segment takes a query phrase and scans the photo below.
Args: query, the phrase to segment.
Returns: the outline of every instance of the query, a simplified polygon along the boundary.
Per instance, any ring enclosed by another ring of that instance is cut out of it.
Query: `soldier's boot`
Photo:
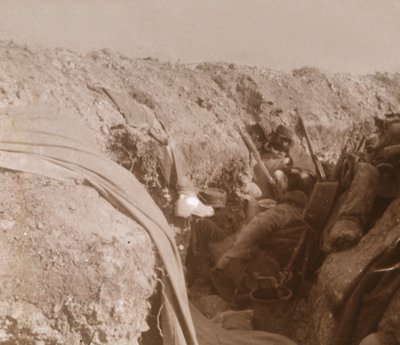
[[[195,194],[189,193],[191,194],[181,194],[178,199],[175,206],[175,216],[185,218],[187,218],[193,215],[200,217],[210,217],[214,215],[214,210],[211,206],[207,206],[202,203]]]

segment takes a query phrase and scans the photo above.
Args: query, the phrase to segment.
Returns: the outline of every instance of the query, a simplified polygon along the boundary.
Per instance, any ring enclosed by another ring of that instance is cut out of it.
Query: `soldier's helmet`
[[[259,141],[265,143],[270,133],[270,130],[261,122],[259,121],[254,124],[248,127],[248,132],[254,141]]]
[[[269,147],[271,147],[281,151],[287,151],[295,142],[295,136],[294,131],[293,131],[288,127],[283,125],[279,125],[275,130],[271,136],[269,141],[267,145]]]
[[[279,138],[285,139],[291,141],[289,142],[293,142],[295,134],[293,130],[288,127],[284,125],[278,125],[274,132],[274,137]]]

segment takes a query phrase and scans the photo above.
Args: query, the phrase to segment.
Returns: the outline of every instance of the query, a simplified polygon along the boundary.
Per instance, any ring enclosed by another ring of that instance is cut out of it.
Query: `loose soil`
[[[155,269],[155,256],[150,238],[144,230],[132,220],[115,209],[92,188],[65,181],[58,181],[32,175],[4,172],[0,173],[0,186],[2,197],[0,203],[0,272],[1,277],[0,298],[0,344],[110,344],[127,345],[135,344],[143,331],[148,329],[146,319],[150,306],[148,301],[154,290],[156,282]]]

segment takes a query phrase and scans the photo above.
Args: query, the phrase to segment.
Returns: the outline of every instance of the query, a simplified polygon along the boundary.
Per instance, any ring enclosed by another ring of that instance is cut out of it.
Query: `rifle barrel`
[[[322,180],[326,180],[326,174],[321,163],[317,157],[314,153],[309,137],[308,132],[304,124],[303,120],[301,116],[299,116],[299,121],[303,131],[304,136],[306,140],[307,144],[310,154],[315,166],[320,179]]]

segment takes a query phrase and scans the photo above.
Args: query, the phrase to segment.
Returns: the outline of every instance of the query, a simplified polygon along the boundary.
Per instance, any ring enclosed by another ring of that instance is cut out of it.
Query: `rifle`
[[[363,135],[358,144],[356,147],[356,151],[359,152],[363,150],[364,148],[366,143],[366,139],[367,139],[365,135]]]
[[[241,130],[239,126],[237,126],[237,128],[238,132],[249,150],[252,154],[256,160],[265,176],[271,188],[272,192],[274,195],[274,197],[280,197],[281,195],[280,191],[278,189],[275,181],[264,164],[255,145],[250,137],[245,133]]]
[[[328,181],[324,170],[321,163],[316,156],[313,151],[309,137],[302,118],[299,115],[299,121],[303,131],[304,136],[306,139],[310,154],[316,167],[319,180],[315,185],[309,201],[304,211],[303,220],[315,230],[321,230],[325,224],[330,213],[336,198],[338,187],[338,181]]]
[[[307,130],[301,117],[300,115],[299,117],[299,122],[304,136],[306,140],[309,151],[312,159],[317,171],[317,174],[320,180],[325,181],[326,179],[326,174],[321,163],[315,154],[314,154]]]

